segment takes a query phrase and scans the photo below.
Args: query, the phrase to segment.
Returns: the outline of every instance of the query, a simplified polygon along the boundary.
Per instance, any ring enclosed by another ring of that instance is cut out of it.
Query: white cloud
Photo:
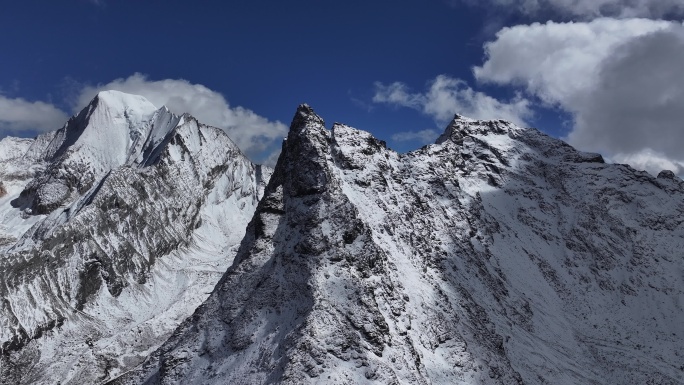
[[[598,79],[601,63],[613,54],[615,49],[637,37],[673,26],[670,22],[641,19],[622,20],[603,18],[587,23],[556,23],[551,21],[544,24],[537,23],[504,28],[497,33],[494,41],[485,44],[485,63],[480,67],[473,68],[476,78],[481,81],[505,85],[511,84],[524,86],[529,92],[539,97],[545,102],[552,104],[562,101],[566,104],[571,103],[580,103]]]
[[[619,153],[608,159],[608,161],[619,163],[628,164],[639,170],[647,170],[656,175],[660,170],[670,170],[679,175],[684,174],[684,160],[674,160],[660,152],[655,151],[649,148],[645,148],[629,154]]]
[[[409,93],[407,85],[400,82],[395,82],[386,86],[379,82],[375,82],[375,94],[373,98],[373,102],[378,103],[384,103],[417,109],[421,109],[424,103],[425,96],[420,94],[413,94]]]
[[[650,18],[661,18],[667,16],[676,16],[684,14],[684,3],[680,0],[483,0],[452,0],[451,4],[464,3],[470,5],[477,5],[505,12],[515,12],[534,17],[550,12],[564,16],[568,16],[587,20],[604,16],[623,18],[643,17]]]
[[[570,113],[574,119],[574,126],[566,139],[573,145],[585,150],[601,152],[612,158],[628,161],[634,166],[656,174],[664,164],[675,167],[684,156],[680,144],[684,139],[684,77],[680,76],[684,64],[684,28],[682,24],[644,19],[628,19],[622,20],[602,18],[582,23],[554,23],[523,25],[501,29],[494,41],[485,45],[486,59],[482,66],[473,69],[478,81],[521,87],[547,104],[556,106]]]
[[[39,101],[32,102],[19,98],[8,98],[0,95],[0,131],[12,133],[17,133],[22,131],[41,132],[58,129],[65,123],[68,118],[66,114],[51,104]]]
[[[150,80],[144,75],[137,73],[127,78],[116,79],[106,84],[94,86],[87,86],[82,89],[74,106],[74,112],[86,105],[101,90],[114,90],[143,96],[158,108],[165,104],[172,112],[181,113],[187,112],[196,117],[200,122],[224,129],[246,155],[259,162],[273,159],[273,153],[279,152],[282,139],[287,135],[287,127],[279,121],[272,122],[248,109],[241,107],[231,107],[221,94],[202,85],[194,84],[182,79],[168,79],[156,81]]]
[[[525,125],[525,120],[533,114],[526,99],[518,97],[508,102],[502,102],[483,93],[474,91],[464,81],[444,75],[439,75],[431,82],[428,90],[424,93],[411,93],[404,83],[396,82],[389,85],[385,85],[379,82],[375,83],[375,94],[373,98],[373,102],[416,109],[431,117],[441,124],[450,120],[456,113],[478,119],[506,119],[521,125]]]
[[[414,141],[422,144],[426,144],[433,143],[439,137],[440,133],[437,129],[426,129],[425,130],[413,131],[408,131],[396,133],[391,136],[391,139],[396,142],[410,142]]]

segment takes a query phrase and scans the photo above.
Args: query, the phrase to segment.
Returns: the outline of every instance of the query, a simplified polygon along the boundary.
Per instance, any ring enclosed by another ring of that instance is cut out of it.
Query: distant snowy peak
[[[79,114],[73,117],[58,131],[45,152],[44,159],[50,161],[78,152],[78,158],[82,159],[103,168],[112,168],[125,164],[132,152],[143,143],[153,129],[158,134],[159,128],[154,126],[155,121],[160,119],[164,122],[179,120],[165,108],[159,110],[142,96],[131,95],[115,91],[102,91]],[[174,128],[164,125],[167,130]]]
[[[197,132],[187,134],[188,139],[196,137],[202,125],[189,115],[177,116],[164,106],[158,109],[144,97],[115,91],[105,91],[99,93],[81,112],[73,117],[60,130],[38,137],[26,152],[25,158],[45,163],[46,167],[24,190],[16,204],[29,209],[29,214],[45,214],[70,201],[76,196],[84,193],[111,171],[122,166],[142,167],[154,164],[167,149],[180,127]],[[222,135],[223,140],[217,142],[228,147],[225,151],[240,152],[226,135]]]
[[[110,91],[98,94],[89,105],[57,131],[46,133],[32,140],[4,139],[0,146],[0,180],[0,384],[97,384],[132,369],[167,338],[176,326],[199,306],[230,264],[273,170],[250,162],[222,129],[204,125],[189,114],[177,115],[165,107],[157,108],[142,97]]]

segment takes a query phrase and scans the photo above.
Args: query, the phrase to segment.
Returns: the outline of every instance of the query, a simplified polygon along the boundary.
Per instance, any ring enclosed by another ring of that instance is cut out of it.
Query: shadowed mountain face
[[[232,264],[204,304],[174,332],[172,337],[139,367],[111,383],[116,384],[259,384],[263,383],[400,384],[681,384],[684,380],[684,309],[684,264],[681,251],[684,247],[684,182],[669,174],[656,178],[622,165],[605,164],[599,155],[580,152],[533,129],[523,129],[503,121],[476,121],[457,116],[436,144],[404,155],[395,153],[368,133],[336,123],[329,132],[311,108],[303,104],[297,111],[277,166]]]
[[[0,142],[0,181],[6,193],[0,199],[0,384],[96,384],[114,378],[136,366],[161,344],[181,322],[201,304],[233,260],[238,245],[271,173],[270,169],[252,164],[222,130],[200,124],[191,115],[176,116],[164,107],[157,109],[142,97],[112,91],[100,93],[91,104],[59,130],[28,141],[9,137]]]

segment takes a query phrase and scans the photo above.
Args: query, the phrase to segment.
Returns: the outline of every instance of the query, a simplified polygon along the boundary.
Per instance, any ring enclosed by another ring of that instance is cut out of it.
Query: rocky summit
[[[369,134],[336,122],[330,131],[308,105],[301,105],[297,111],[274,172],[250,222],[236,256],[208,299],[141,365],[110,384],[669,384],[684,383],[684,259],[684,183],[669,172],[657,178],[624,165],[606,164],[600,155],[580,152],[555,138],[502,121],[475,121],[457,115],[436,144],[400,155]]]
[[[645,384],[672,385],[684,383],[684,182],[670,171],[654,177],[624,165],[605,163],[601,155],[581,152],[543,133],[500,120],[482,121],[456,116],[435,144],[401,155],[368,133],[336,122],[330,130],[308,104],[298,108],[274,170],[250,163],[222,131],[199,123],[189,115],[176,115],[135,96],[107,91],[59,130],[31,140],[7,138],[0,142],[0,178],[5,194],[0,199],[0,343],[0,383],[13,384],[381,384]]]

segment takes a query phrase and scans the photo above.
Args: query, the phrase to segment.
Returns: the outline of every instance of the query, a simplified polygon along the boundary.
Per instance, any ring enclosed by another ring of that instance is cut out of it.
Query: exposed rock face
[[[599,155],[582,153],[533,129],[523,129],[502,121],[476,121],[457,116],[437,144],[404,155],[395,153],[369,134],[337,123],[330,132],[311,108],[303,104],[298,110],[273,176],[247,230],[234,262],[205,303],[142,366],[112,382],[116,384],[304,384],[311,383],[342,384],[679,384],[684,383],[684,309],[684,260],[684,188],[680,179],[656,178],[622,165],[605,164]]]
[[[676,176],[671,170],[664,170],[660,172],[657,177],[659,179],[669,179],[674,180]]]
[[[222,130],[200,124],[191,115],[176,116],[165,108],[157,109],[141,97],[111,91],[100,93],[93,102],[61,129],[23,144],[21,155],[3,156],[8,145],[0,147],[0,179],[14,181],[0,202],[0,278],[0,384],[93,384],[105,382],[132,368],[153,352],[188,315],[204,300],[230,264],[272,170],[249,162]]]

